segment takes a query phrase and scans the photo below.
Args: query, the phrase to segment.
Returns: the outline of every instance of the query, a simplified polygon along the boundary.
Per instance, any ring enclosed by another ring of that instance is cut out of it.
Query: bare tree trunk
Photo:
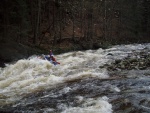
[[[91,9],[91,41],[93,41],[93,18],[94,20],[93,15],[93,6]]]
[[[55,8],[55,4],[54,2],[53,9],[53,33],[54,31],[53,38],[53,42],[52,49],[55,44],[56,40],[56,30],[55,25],[56,27],[55,23],[56,25],[55,20],[56,19],[55,16],[56,13]]]
[[[143,12],[142,16],[143,14],[142,24],[142,28],[143,32],[147,32],[148,26],[147,27],[148,23],[148,7],[149,3],[148,5],[148,0],[143,0]]]
[[[40,20],[41,8],[41,0],[38,0],[38,13],[37,17],[36,30],[34,43],[37,44],[38,39],[40,30],[39,31],[40,26],[39,28],[40,24]]]
[[[107,27],[107,19],[106,21],[107,15],[107,9],[106,0],[104,2],[104,39],[107,40],[107,31],[106,33]]]
[[[73,43],[74,41],[75,33],[74,35],[75,31],[74,28],[75,30],[75,22],[74,15],[71,16],[73,16],[72,25],[73,23],[72,34],[72,39]]]
[[[33,38],[32,37],[33,42],[31,43],[35,44],[36,42],[36,21],[37,23],[36,14],[36,9],[35,11],[36,7],[35,8],[36,4],[34,1],[31,1],[31,6],[30,4],[31,12],[31,24],[32,26]]]
[[[82,38],[83,28],[83,0],[81,0],[81,5],[80,3],[81,8],[80,19],[81,17],[80,23],[81,35]]]
[[[61,41],[62,37],[62,9],[60,5],[59,14],[59,30],[60,28],[59,33],[59,41]],[[61,1],[60,0],[60,2],[61,2]]]
[[[9,20],[8,13],[7,0],[5,0],[4,9],[4,19],[3,17],[4,21],[4,38],[2,38],[4,41],[5,39],[8,40],[8,28]]]

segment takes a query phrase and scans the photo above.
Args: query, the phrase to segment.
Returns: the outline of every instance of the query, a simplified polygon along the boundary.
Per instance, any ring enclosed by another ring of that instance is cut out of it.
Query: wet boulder
[[[145,52],[142,52],[138,53],[134,54],[136,53],[134,53],[131,55],[123,59],[118,59],[113,62],[109,65],[105,65],[104,67],[106,67],[109,71],[120,70],[130,70],[135,69],[142,70],[146,69],[150,67],[150,54],[149,54]]]

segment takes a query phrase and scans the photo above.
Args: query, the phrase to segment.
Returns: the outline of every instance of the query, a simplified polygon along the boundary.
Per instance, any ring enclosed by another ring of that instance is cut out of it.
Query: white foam
[[[85,102],[81,105],[80,106],[82,107],[69,107],[65,109],[62,113],[112,113],[112,105],[108,103],[108,99],[107,97],[103,97],[101,98],[97,98],[95,99],[91,98],[84,100]]]
[[[55,56],[56,58],[60,63],[60,65],[55,66],[48,61],[46,60],[39,59],[35,56],[33,56],[28,59],[24,59],[20,60],[13,64],[7,64],[6,68],[1,69],[0,67],[0,97],[5,98],[5,102],[3,102],[3,104],[11,102],[14,102],[23,97],[24,95],[38,91],[48,89],[65,82],[81,79],[85,78],[94,77],[99,79],[104,78],[108,78],[109,76],[106,69],[100,69],[99,66],[103,66],[102,65],[111,63],[114,59],[123,58],[124,58],[130,50],[130,52],[135,49],[139,50],[138,51],[144,48],[146,46],[140,45],[123,45],[119,46],[115,46],[109,49],[105,50],[105,51],[101,49],[95,50],[90,50],[83,52],[80,51],[74,52],[65,53],[60,55]],[[106,54],[111,53],[113,54],[111,58]],[[119,89],[115,88],[113,89],[119,92]],[[150,48],[147,43],[146,47]],[[71,89],[66,89],[67,92]]]

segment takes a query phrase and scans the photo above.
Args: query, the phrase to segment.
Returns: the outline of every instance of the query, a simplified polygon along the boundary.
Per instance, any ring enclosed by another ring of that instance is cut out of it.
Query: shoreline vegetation
[[[2,0],[0,6],[0,16],[4,18],[0,18],[0,64],[2,67],[4,62],[10,62],[21,58],[25,58],[31,55],[36,54],[48,54],[47,50],[52,49],[54,54],[58,54],[71,51],[83,50],[103,48],[108,48],[114,45],[126,44],[141,43],[150,43],[150,17],[149,15],[150,9],[149,5],[150,1],[146,0],[137,0],[133,2],[129,1],[119,0],[121,1],[99,0],[101,1],[81,0],[77,0],[73,1],[67,0],[42,0],[32,1],[26,0],[12,1]]]

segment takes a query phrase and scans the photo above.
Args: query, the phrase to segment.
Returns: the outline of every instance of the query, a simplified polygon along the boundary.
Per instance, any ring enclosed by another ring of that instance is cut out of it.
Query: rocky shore
[[[105,64],[104,66],[100,66],[100,68],[107,68],[109,72],[114,71],[129,70],[142,70],[149,69],[150,67],[150,53],[147,51],[143,51],[141,52],[137,52],[129,53],[128,56],[122,59],[118,59],[113,62],[110,64]]]

